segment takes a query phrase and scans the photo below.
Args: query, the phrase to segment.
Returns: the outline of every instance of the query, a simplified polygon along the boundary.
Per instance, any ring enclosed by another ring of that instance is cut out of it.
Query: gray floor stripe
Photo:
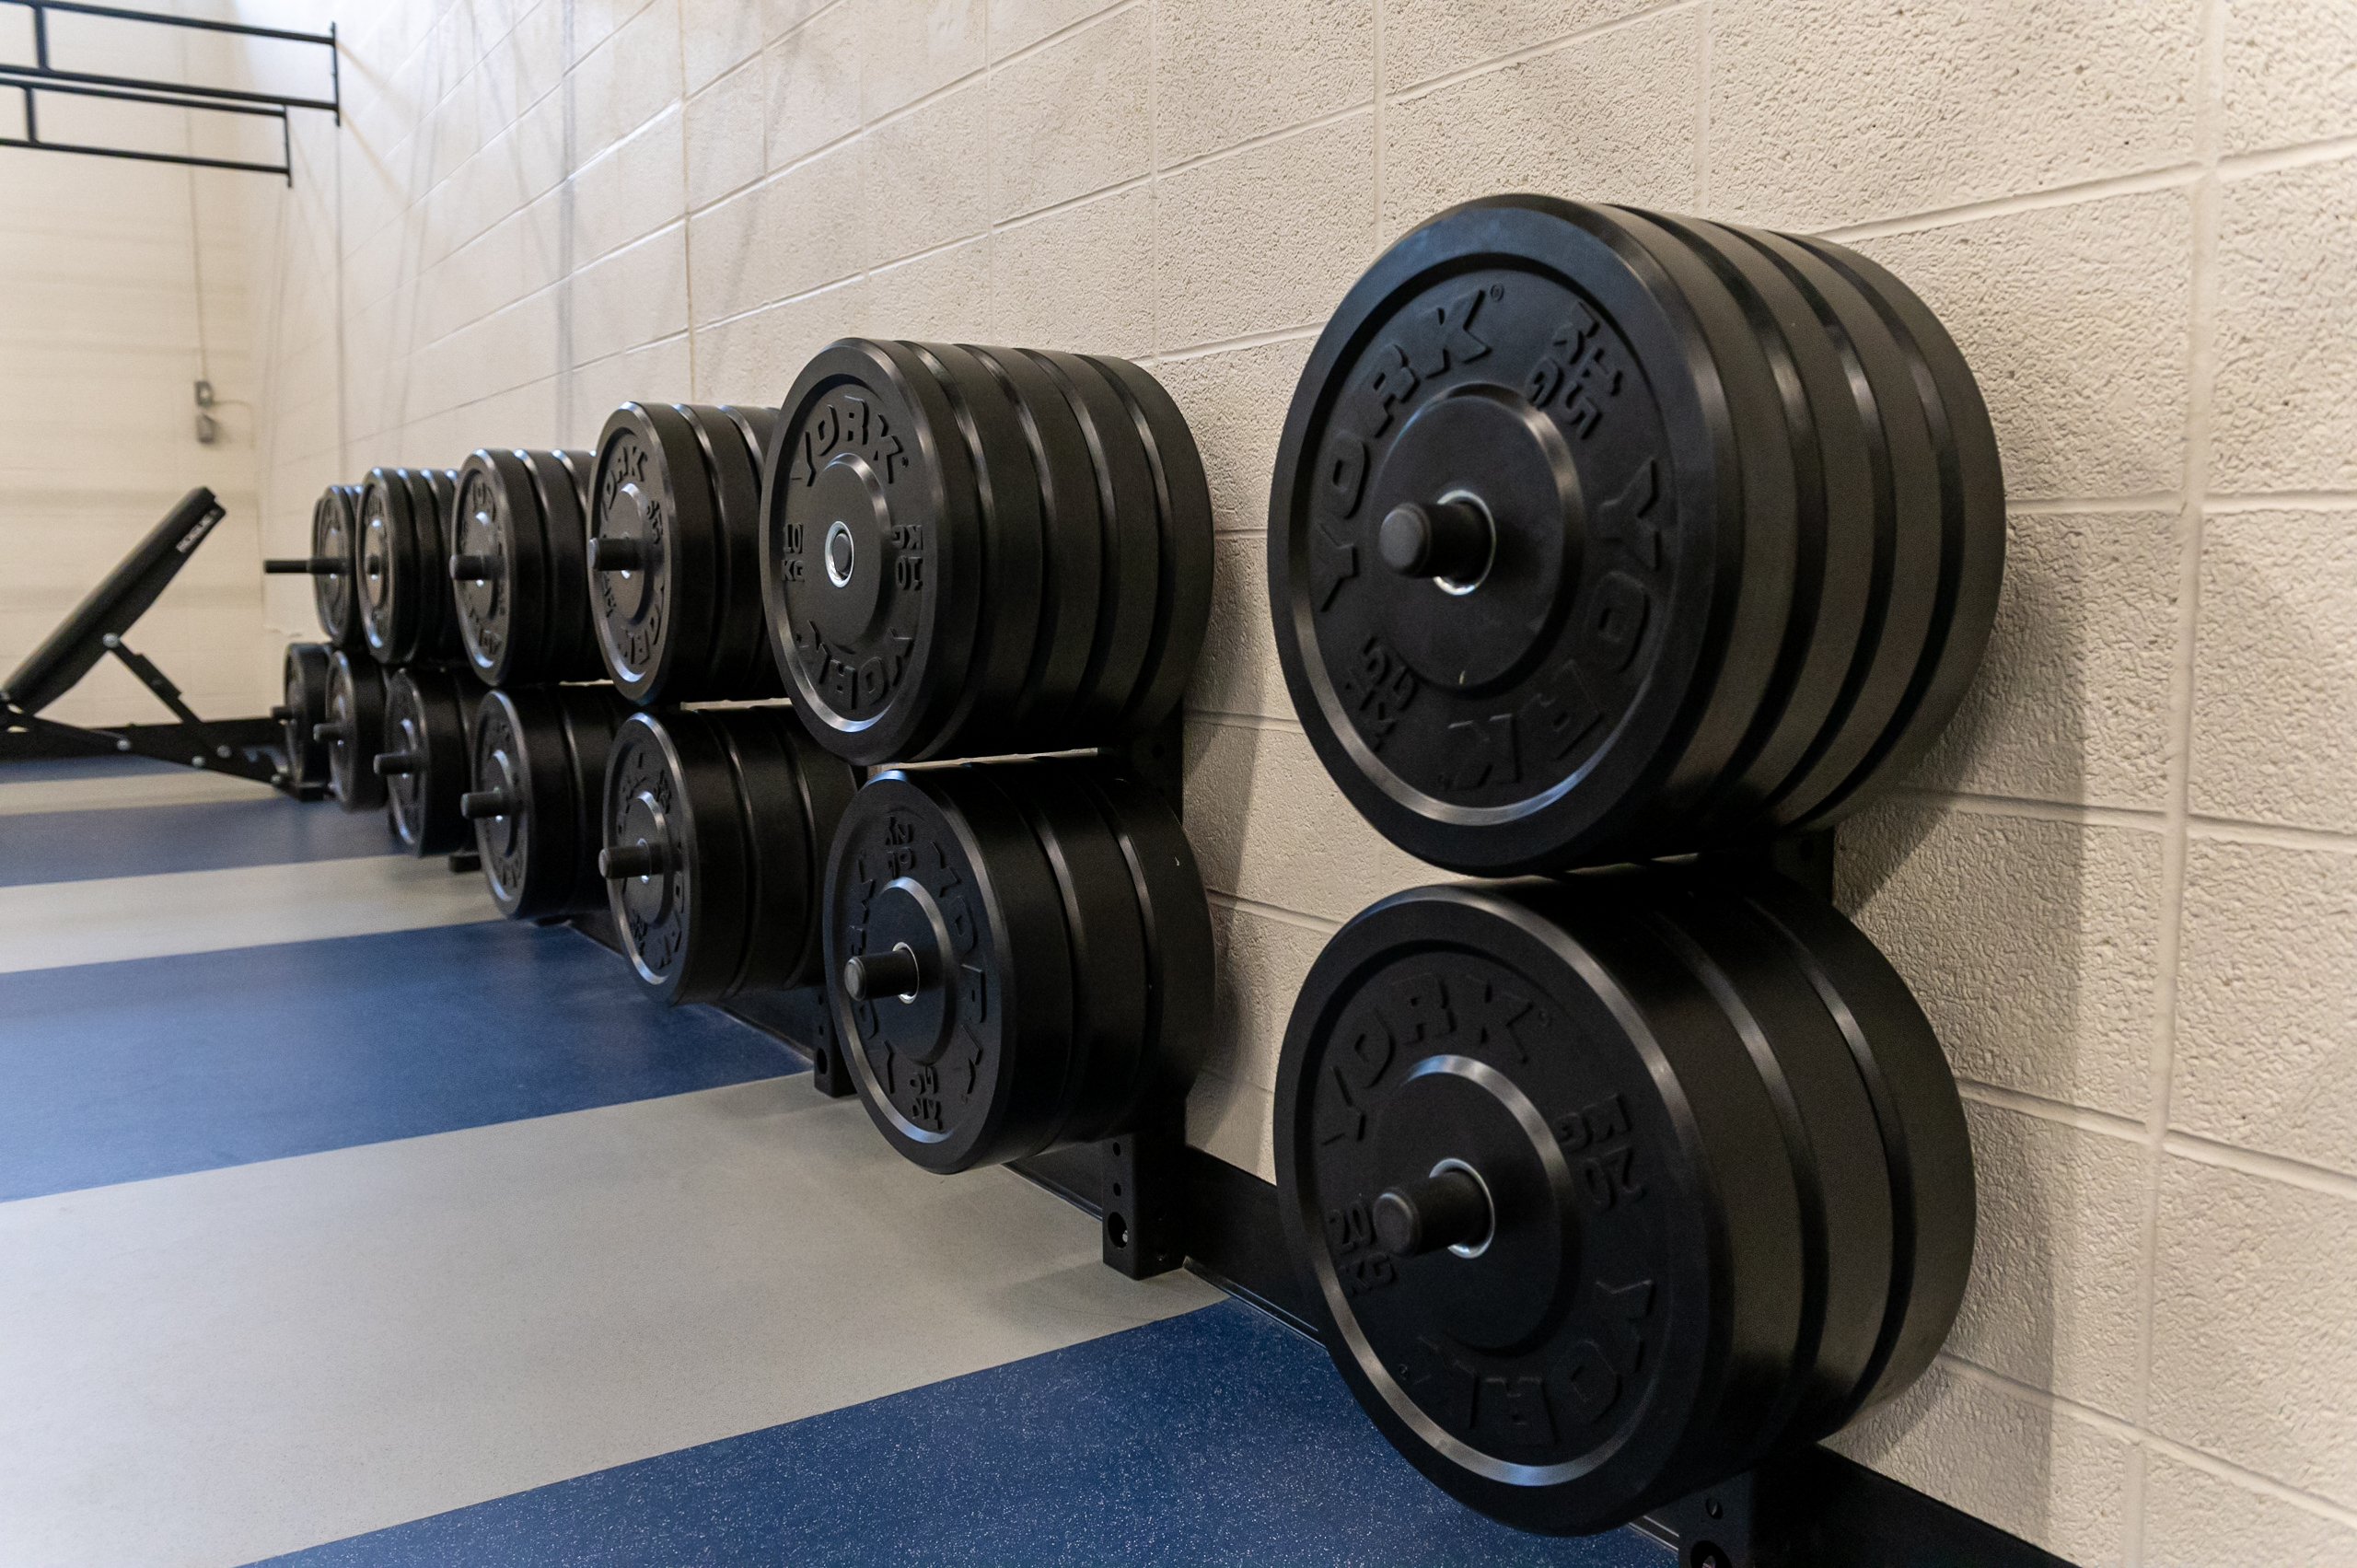
[[[1088,1218],[1003,1170],[935,1179],[895,1156],[854,1101],[822,1101],[799,1075],[519,1122],[3,1204],[0,1211],[0,1562],[233,1564],[921,1386],[1210,1304],[1217,1295],[1185,1274],[1134,1284],[1103,1267]]]

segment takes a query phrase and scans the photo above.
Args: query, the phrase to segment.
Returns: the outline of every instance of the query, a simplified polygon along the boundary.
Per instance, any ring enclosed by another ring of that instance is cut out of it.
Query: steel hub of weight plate
[[[487,886],[503,912],[511,919],[540,920],[588,912],[607,905],[606,882],[598,875],[598,819],[605,760],[628,708],[610,688],[586,686],[493,691],[483,698],[470,728],[471,780],[459,809],[472,825]]]
[[[641,978],[672,1002],[717,1000],[747,991],[810,983],[819,975],[818,880],[825,846],[857,787],[852,770],[807,741],[787,709],[772,707],[633,715],[616,731],[603,778],[600,869],[625,950]]]
[[[297,796],[310,799],[328,784],[328,744],[315,737],[314,727],[329,718],[331,650],[320,644],[297,643],[287,645],[283,663],[283,702],[272,714],[282,725],[289,781]]]
[[[379,468],[370,470],[361,504],[357,546],[357,605],[368,648],[380,662],[391,666],[453,660],[462,654],[457,610],[447,569],[447,543],[456,507],[456,470]]]
[[[775,416],[769,410],[628,403],[609,417],[599,441],[589,528],[590,604],[602,661],[617,688],[640,705],[702,700],[741,700],[774,695],[781,688],[767,657],[757,588],[760,444],[767,444]]]
[[[1399,241],[1353,289],[1315,347],[1289,412],[1271,495],[1270,592],[1279,651],[1292,696],[1322,761],[1363,816],[1411,854],[1464,872],[1500,874],[1657,855],[1823,819],[1946,716],[1984,642],[2003,552],[2002,482],[1970,374],[1928,312],[1885,273],[1867,276],[1840,248],[1531,195],[1452,208]],[[1925,429],[1949,430],[1944,472]]]
[[[387,797],[383,781],[370,764],[379,749],[384,723],[385,669],[366,655],[339,650],[331,660],[327,721],[313,727],[314,738],[327,742],[330,791],[344,811],[357,813],[382,807]]]
[[[590,621],[581,487],[594,458],[586,452],[482,450],[472,454],[459,472],[456,524],[447,565],[467,658],[475,674],[491,686],[603,679]]]
[[[471,836],[459,807],[471,777],[468,733],[483,689],[455,675],[432,669],[408,668],[390,671],[386,677],[381,749],[374,760],[374,770],[384,782],[389,819],[402,848],[412,856],[443,855],[463,847]]]
[[[311,577],[317,618],[330,647],[361,652],[367,645],[358,607],[355,563],[363,486],[330,485],[315,504],[310,539]],[[324,563],[338,563],[333,571],[318,569]]]
[[[1295,1009],[1278,1072],[1276,1137],[1282,1217],[1329,1352],[1359,1401],[1402,1455],[1461,1501],[1516,1527],[1566,1535],[1605,1529],[1755,1463],[1771,1446],[1821,1436],[1920,1373],[1953,1319],[1971,1248],[1972,1189],[1959,1101],[1932,1034],[1886,962],[1820,900],[1781,884],[1759,893],[1668,871],[1413,890],[1378,903],[1345,926],[1314,965]]]
[[[836,834],[826,879],[826,957],[833,1005],[855,1082],[877,1126],[907,1158],[938,1173],[970,1169],[1126,1131],[1182,1102],[1205,1051],[1213,963],[1208,912],[1196,866],[1175,816],[1148,788],[1086,762],[1039,762],[881,773],[862,789]]]
[[[1171,711],[1190,670],[1209,616],[1211,515],[1199,456],[1175,406],[1149,376],[1119,360],[1016,349],[844,339],[812,359],[787,397],[765,466],[761,569],[772,646],[813,735],[839,755],[865,763],[1085,746],[1144,732]]]

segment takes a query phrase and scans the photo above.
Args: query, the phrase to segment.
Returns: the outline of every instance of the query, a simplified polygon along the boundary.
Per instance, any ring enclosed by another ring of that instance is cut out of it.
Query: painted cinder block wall
[[[214,489],[226,516],[127,641],[165,670],[201,715],[256,715],[276,699],[283,644],[262,626],[245,218],[250,175],[20,149],[0,151],[0,681],[192,486]],[[59,66],[188,81],[235,64],[231,52],[208,39],[56,15],[50,27]],[[238,151],[235,132],[182,112],[43,95],[37,127],[46,138],[224,156]],[[109,658],[45,714],[64,722],[168,721],[171,714],[121,665]],[[31,60],[29,13],[0,6],[0,59]],[[219,440],[197,442],[193,383],[203,376],[215,383]],[[0,94],[0,135],[23,135],[21,96]]]
[[[1990,396],[2012,492],[2012,570],[1988,667],[1952,734],[1900,796],[1845,830],[1840,897],[1920,990],[1965,1083],[1983,1192],[1977,1277],[1949,1351],[1918,1388],[1839,1441],[1863,1460],[2085,1564],[2357,1563],[2357,15],[2341,0],[1908,0],[1908,4],[1767,0],[411,0],[342,6],[349,127],[298,126],[296,191],[250,189],[264,398],[262,483],[270,545],[294,550],[318,489],[378,462],[453,463],[475,445],[589,444],[619,399],[776,401],[809,353],[843,332],[1050,345],[1132,355],[1162,377],[1193,421],[1218,503],[1218,603],[1189,710],[1189,819],[1224,943],[1217,1060],[1190,1109],[1194,1141],[1267,1175],[1271,1071],[1294,988],[1328,933],[1369,900],[1430,877],[1350,814],[1314,761],[1276,675],[1262,591],[1265,488],[1284,403],[1318,326],[1382,244],[1453,201],[1516,187],[1819,232],[1861,247],[1911,281],[1953,328]],[[282,632],[309,624],[291,585],[269,601]],[[248,4],[250,16],[319,22],[331,11]]]

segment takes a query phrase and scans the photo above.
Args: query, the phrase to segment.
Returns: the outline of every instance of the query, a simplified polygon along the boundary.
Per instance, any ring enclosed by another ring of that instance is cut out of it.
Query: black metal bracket
[[[1177,708],[1150,731],[1119,746],[1099,749],[1098,757],[1113,761],[1161,793],[1173,811],[1183,822],[1184,738],[1184,712]]]
[[[341,126],[340,57],[333,23],[321,34],[160,14],[63,0],[0,0],[0,4],[26,6],[32,14],[35,63],[30,66],[0,62],[0,87],[22,93],[25,135],[0,138],[0,145],[282,175],[292,186],[290,110],[306,109],[332,113]],[[51,62],[47,15],[53,12],[323,46],[330,51],[331,96],[324,99],[56,68]],[[36,95],[50,93],[276,120],[281,124],[282,157],[278,164],[48,140],[40,135]]]
[[[855,1093],[850,1064],[839,1048],[839,1035],[823,984],[776,992],[749,993],[718,1004],[723,1012],[775,1039],[810,1062],[813,1087],[827,1098],[843,1098]]]
[[[291,777],[278,753],[284,732],[278,721],[267,717],[125,725],[101,729],[64,724],[8,707],[0,715],[0,762],[91,755],[125,754],[247,778],[292,793]]]
[[[1756,1472],[1747,1472],[1656,1510],[1638,1521],[1635,1527],[1677,1551],[1679,1568],[1767,1568],[1771,1559],[1761,1552],[1766,1543],[1755,1538],[1752,1503]]]
[[[181,691],[151,661],[129,648],[117,634],[108,633],[102,639],[104,647],[122,663],[186,726],[202,726],[204,722],[183,702]]]
[[[1698,858],[1706,863],[1765,866],[1830,900],[1834,893],[1838,828],[1827,827],[1782,835],[1753,845],[1708,852]]]

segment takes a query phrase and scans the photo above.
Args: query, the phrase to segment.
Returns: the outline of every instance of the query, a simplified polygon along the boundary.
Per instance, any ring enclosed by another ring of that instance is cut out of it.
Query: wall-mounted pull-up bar
[[[0,63],[0,89],[14,88],[23,93],[24,136],[0,136],[0,145],[278,174],[292,185],[290,110],[298,108],[331,112],[340,125],[340,65],[334,25],[319,34],[57,0],[0,0],[31,11],[35,60],[31,65]],[[329,51],[331,97],[319,99],[56,68],[51,62],[48,15],[55,12],[321,46]],[[50,93],[279,120],[283,159],[277,164],[43,139],[40,133],[35,95]]]

